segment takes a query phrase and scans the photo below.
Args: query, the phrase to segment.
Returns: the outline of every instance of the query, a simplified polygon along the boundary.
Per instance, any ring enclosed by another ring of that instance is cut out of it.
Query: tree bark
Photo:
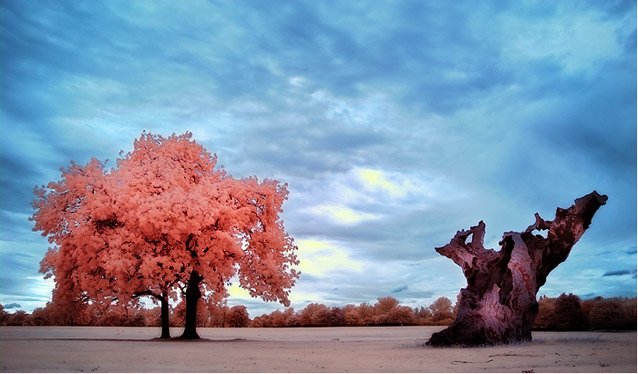
[[[155,293],[150,290],[145,290],[143,291],[135,292],[133,295],[134,298],[145,296],[149,296],[154,298],[160,301],[160,310],[161,330],[161,334],[160,339],[170,339],[169,307],[168,294],[165,289],[161,294]]]
[[[160,299],[161,311],[161,339],[170,339],[170,333],[169,312],[169,305],[168,298],[166,294],[162,294]]]
[[[595,213],[606,201],[608,197],[595,191],[580,198],[568,209],[557,208],[555,220],[545,221],[536,212],[535,222],[523,232],[504,232],[500,252],[484,248],[485,224],[481,221],[470,229],[457,232],[449,244],[435,249],[438,253],[449,258],[461,267],[467,280],[467,287],[461,290],[457,318],[450,327],[433,335],[427,344],[433,346],[469,346],[503,344],[532,340],[531,329],[538,310],[536,295],[552,270],[567,258],[572,248],[589,226]],[[533,231],[547,231],[546,238]]]
[[[186,304],[185,327],[184,331],[180,338],[183,339],[198,339],[200,338],[196,330],[197,324],[197,304],[202,295],[199,287],[202,277],[194,269],[191,273],[187,286],[186,293]]]

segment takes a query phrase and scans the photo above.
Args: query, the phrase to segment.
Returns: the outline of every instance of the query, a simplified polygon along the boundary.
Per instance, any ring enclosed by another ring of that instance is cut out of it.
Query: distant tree
[[[248,327],[250,320],[246,307],[238,305],[231,307],[228,313],[227,321],[226,322],[226,326],[231,327]]]
[[[315,303],[311,303],[301,310],[299,316],[299,320],[300,326],[309,327],[316,327],[329,326],[330,316],[330,308],[323,304]]]
[[[6,319],[6,325],[11,326],[32,326],[31,316],[27,312],[22,310],[15,311],[17,312],[7,314]]]
[[[573,331],[586,330],[588,327],[587,317],[583,311],[580,302],[580,298],[575,295],[562,293],[556,300],[554,308],[554,316],[552,325],[554,325],[557,330],[566,331]]]
[[[374,310],[376,315],[382,315],[390,312],[399,305],[399,301],[393,297],[388,296],[382,297],[378,299],[376,304],[374,306]]]
[[[46,253],[41,270],[55,279],[57,291],[70,300],[90,301],[107,305],[115,302],[126,304],[141,296],[150,296],[161,303],[162,337],[168,337],[168,300],[177,298],[179,288],[185,296],[185,327],[182,338],[189,339],[199,338],[196,331],[198,303],[201,298],[217,301],[227,297],[226,287],[231,278],[238,276],[240,286],[248,290],[252,296],[288,304],[288,294],[299,274],[292,267],[297,264],[293,239],[285,232],[280,216],[282,203],[287,197],[287,187],[274,180],[258,181],[255,177],[238,180],[231,177],[222,169],[216,167],[216,158],[191,139],[191,133],[166,138],[144,132],[135,142],[133,151],[118,159],[116,168],[105,172],[103,164],[94,159],[83,167],[74,163],[67,169],[62,169],[62,180],[36,190],[35,213],[32,218],[37,229],[55,245]]]
[[[432,325],[433,323],[433,318],[432,313],[429,307],[424,307],[423,306],[415,308],[414,313],[417,325]]]
[[[598,297],[580,302],[580,312],[576,301],[580,301],[578,296],[563,294],[558,298],[549,298],[543,295],[539,300],[539,311],[534,325],[534,329],[563,331],[591,329],[596,330],[636,330],[636,299],[608,298]],[[585,315],[586,321],[582,320]]]
[[[372,307],[375,314],[372,320],[373,325],[411,325],[415,323],[414,311],[410,307],[400,306],[399,301],[392,297],[383,297],[378,299],[377,303]]]
[[[327,322],[327,326],[344,326],[345,324],[345,318],[343,309],[339,307],[334,307],[330,308],[329,314]]]
[[[198,308],[198,313],[197,317],[199,322],[200,318],[203,321],[198,323],[198,326],[213,327],[226,327],[230,310],[225,300],[221,302],[214,302],[213,300],[203,303],[199,303]]]
[[[376,312],[374,307],[367,303],[361,303],[357,308],[361,321],[362,319],[363,325],[373,325],[376,313]]]
[[[46,314],[45,308],[39,307],[40,308],[35,308],[31,314],[31,321],[34,326],[47,326],[51,325],[51,323],[48,318]]]
[[[36,319],[33,323],[52,326],[88,326],[94,323],[89,305],[81,301],[59,296],[58,290],[54,290],[52,301],[46,303],[45,307],[35,309],[33,315]]]
[[[7,314],[4,309],[3,305],[1,303],[0,305],[0,326],[4,326],[6,322]]]
[[[347,305],[343,308],[344,318],[344,325],[349,326],[362,326],[365,324],[359,313],[357,306],[351,304]]]
[[[399,326],[406,326],[413,325],[416,323],[413,309],[407,306],[397,306],[391,310],[386,314],[385,323],[386,325]]]
[[[250,323],[250,327],[260,328],[265,327],[270,327],[268,322],[268,317],[265,313],[263,315],[253,318]]]
[[[600,296],[599,296],[594,297],[594,298],[581,301],[581,308],[582,308],[585,315],[589,316],[592,306],[598,302],[604,300],[604,298]]]
[[[144,309],[143,312],[145,322],[145,326],[152,327],[161,327],[161,314],[160,307],[153,307],[155,308]]]
[[[276,310],[267,315],[265,314],[255,318],[251,321],[250,325],[253,327],[295,327],[300,326],[299,318],[299,314],[295,312],[293,308],[286,308],[282,311]],[[307,317],[309,322],[311,317]]]
[[[625,316],[623,312],[622,303],[618,300],[602,299],[594,302],[589,311],[589,321],[592,329],[597,330],[619,330],[625,328]]]
[[[226,317],[229,309],[223,302],[211,299],[197,304],[197,327],[223,327],[226,321]],[[171,326],[183,326],[186,318],[186,304],[185,300],[182,300],[173,307]]]
[[[284,326],[289,327],[298,327],[300,324],[298,315],[295,312],[293,308],[286,308],[283,313],[284,319]]]
[[[268,317],[269,325],[272,327],[285,327],[286,325],[286,319],[282,311],[276,310],[271,313]]]
[[[132,307],[125,305],[116,304],[108,308],[99,325],[104,326],[116,326],[139,327],[145,326],[145,318],[144,313],[137,303]]]
[[[624,298],[620,300],[623,312],[624,320],[624,329],[631,330],[636,330],[638,321],[637,316],[637,300],[634,296],[634,298]]]
[[[545,296],[541,296],[538,301],[538,314],[535,320],[534,325],[535,329],[545,330],[556,329],[555,318],[554,319],[555,307],[555,303],[556,299]]]
[[[437,324],[447,325],[451,323],[453,319],[453,310],[452,303],[450,299],[446,297],[440,297],[431,304],[429,308],[432,315],[432,323]]]

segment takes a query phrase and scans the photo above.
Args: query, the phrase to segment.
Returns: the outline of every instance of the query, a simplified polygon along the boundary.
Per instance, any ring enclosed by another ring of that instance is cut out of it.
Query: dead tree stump
[[[458,231],[449,244],[435,249],[438,253],[449,258],[461,267],[467,280],[467,287],[461,290],[457,318],[450,327],[433,335],[427,344],[433,346],[469,346],[503,344],[532,340],[531,330],[538,311],[536,295],[540,287],[545,284],[548,274],[568,257],[571,249],[589,226],[595,213],[606,201],[608,197],[595,191],[580,198],[569,209],[557,208],[555,220],[551,221],[543,220],[537,212],[535,222],[523,232],[505,232],[500,243],[500,252],[484,248],[485,225],[482,221],[468,230]],[[534,231],[546,231],[548,236],[544,237]]]

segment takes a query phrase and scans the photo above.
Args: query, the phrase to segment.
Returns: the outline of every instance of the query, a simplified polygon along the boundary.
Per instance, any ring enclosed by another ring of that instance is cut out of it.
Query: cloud
[[[6,310],[11,309],[17,309],[21,308],[21,305],[17,303],[11,303],[4,306],[5,311]]]
[[[345,206],[335,205],[331,205],[319,205],[308,209],[308,211],[315,215],[326,216],[331,220],[343,225],[352,225],[367,221],[383,218],[381,216],[374,214],[357,211]]]
[[[597,72],[597,67],[604,62],[622,57],[623,47],[618,37],[618,23],[605,17],[597,10],[574,13],[569,3],[557,8],[555,16],[542,23],[541,28],[534,17],[507,19],[506,22],[512,22],[510,29],[515,30],[513,35],[509,38],[511,45],[506,49],[511,55],[513,62],[524,63],[548,60],[560,65],[561,70],[567,74],[592,74]],[[627,23],[630,17],[626,18]]]
[[[350,272],[360,272],[363,268],[362,263],[350,257],[348,252],[337,244],[329,241],[312,239],[303,239],[295,241],[299,249],[299,268],[303,274],[305,273],[316,276],[324,276],[331,272],[339,271]]]
[[[632,270],[624,270],[608,271],[603,274],[603,277],[614,276],[621,276],[634,274],[635,275],[636,274],[636,270],[634,268],[633,272]]]
[[[399,181],[393,181],[389,179],[388,175],[381,170],[363,168],[359,168],[356,172],[363,183],[364,188],[372,191],[379,190],[386,193],[393,198],[398,198],[405,197],[410,192],[419,190],[407,180]]]
[[[475,4],[471,11],[453,2],[378,2],[363,5],[355,2],[284,2],[279,8],[260,3],[201,2],[185,4],[113,2],[97,4],[4,1],[0,9],[1,61],[0,122],[6,123],[0,142],[0,217],[5,225],[0,236],[1,271],[10,283],[0,283],[0,300],[32,305],[14,297],[45,299],[50,295],[36,268],[48,244],[30,229],[32,188],[59,178],[58,168],[74,160],[84,164],[92,157],[114,160],[145,129],[166,135],[191,131],[233,176],[255,175],[287,181],[290,194],[283,211],[287,231],[298,240],[304,273],[293,292],[296,307],[308,301],[338,303],[373,301],[407,285],[398,295],[413,304],[427,302],[432,295],[454,296],[465,283],[460,270],[433,250],[449,241],[456,231],[486,220],[486,245],[496,247],[503,231],[522,230],[533,222],[534,211],[551,220],[557,206],[569,206],[575,197],[596,189],[610,197],[567,261],[551,274],[543,292],[586,292],[593,288],[607,295],[636,295],[635,283],[625,276],[599,276],[635,261],[636,215],[636,41],[635,2]],[[269,306],[256,301],[250,305],[265,311]],[[246,297],[233,288],[235,297]]]
[[[635,263],[635,254],[628,254],[618,253],[617,248],[627,244],[613,242],[607,245],[599,245],[598,243],[586,240],[587,232],[573,248],[567,261],[558,266],[548,277],[548,282],[539,290],[539,295],[543,294],[554,297],[559,295],[568,289],[573,293],[579,295],[586,295],[592,293],[599,296],[610,297],[624,295],[630,297],[635,295],[635,280],[632,276],[614,275],[600,276],[606,273],[613,273],[628,270],[635,275],[635,269],[627,269],[627,264]],[[590,229],[594,228],[595,221]],[[606,208],[602,206],[601,211]]]
[[[407,290],[409,287],[406,285],[405,285],[396,288],[390,291],[393,293],[400,293]]]

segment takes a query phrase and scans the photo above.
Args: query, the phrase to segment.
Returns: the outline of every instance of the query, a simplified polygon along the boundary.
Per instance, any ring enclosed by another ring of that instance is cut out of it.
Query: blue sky
[[[487,225],[486,246],[496,248],[503,231],[521,231],[532,223],[535,211],[552,220],[556,206],[569,206],[573,199],[596,189],[610,197],[566,262],[551,273],[540,294],[574,293],[582,296],[636,296],[636,1],[486,2],[414,1],[189,1],[179,2],[157,1],[6,1],[0,2],[0,85],[1,161],[0,304],[16,304],[29,311],[50,299],[51,283],[42,279],[37,267],[48,245],[29,223],[33,187],[59,178],[59,168],[74,160],[84,164],[92,157],[114,160],[145,130],[167,135],[189,131],[212,152],[232,175],[276,178],[289,184],[290,197],[285,206],[285,225],[300,247],[302,276],[292,294],[293,306],[300,308],[313,301],[336,305],[367,302],[389,295],[410,306],[427,305],[439,296],[454,297],[465,284],[460,269],[433,249],[447,243],[456,231],[484,220]],[[234,286],[229,304],[246,304],[253,316],[281,306],[250,299]]]

